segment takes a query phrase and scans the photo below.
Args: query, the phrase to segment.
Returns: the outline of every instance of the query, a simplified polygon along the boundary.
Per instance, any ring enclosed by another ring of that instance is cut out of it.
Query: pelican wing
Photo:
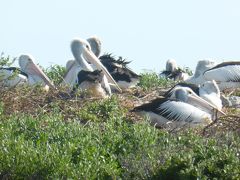
[[[171,121],[178,121],[192,123],[197,124],[206,122],[206,120],[211,118],[211,115],[189,104],[183,102],[177,101],[172,101],[168,100],[159,106],[155,111],[155,113],[157,113],[162,116]]]
[[[224,62],[206,71],[205,71],[203,75],[206,80],[213,80],[213,79],[218,82],[239,82],[240,80],[240,62]]]

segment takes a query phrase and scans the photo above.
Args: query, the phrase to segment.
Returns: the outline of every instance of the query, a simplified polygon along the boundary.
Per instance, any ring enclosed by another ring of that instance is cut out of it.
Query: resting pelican
[[[183,80],[183,81],[189,78],[189,75],[183,71],[183,70],[178,67],[176,61],[173,59],[169,59],[168,61],[167,59],[166,66],[166,70],[159,74],[161,75],[158,76],[165,78],[176,80]]]
[[[166,92],[164,96],[166,97],[170,97],[174,91],[175,90],[178,88],[187,87],[185,88],[190,88],[194,93],[210,103],[214,106],[217,108],[215,109],[221,110],[222,108],[222,101],[220,97],[221,96],[219,88],[215,81],[216,80],[211,80],[213,81],[205,81],[203,84],[199,85],[191,84],[182,82],[177,84],[168,91]]]
[[[136,86],[139,81],[140,76],[134,72],[129,68],[127,66],[130,62],[125,61],[122,57],[120,57],[117,59],[116,59],[110,54],[106,54],[99,57],[99,56],[101,52],[101,40],[96,36],[94,36],[87,39],[87,40],[91,46],[91,48],[95,55],[99,58],[101,62],[107,69],[117,83],[121,89],[128,89]]]
[[[102,46],[101,41],[97,36],[91,36],[91,37],[87,39],[87,40],[91,47],[92,52],[94,53],[96,57],[99,57],[100,55]]]
[[[204,61],[199,61],[197,66],[195,72],[194,76],[188,79],[186,82],[188,82],[196,84],[200,84],[204,82],[205,81],[214,80],[216,81],[218,85],[220,90],[231,89],[237,88],[240,87],[240,61],[230,61],[217,64],[215,62],[207,60],[202,60]]]
[[[52,82],[50,80],[45,74],[39,67],[39,66],[34,63],[35,60],[34,59],[31,55],[24,54],[19,56],[18,60],[20,68],[19,74],[10,81],[8,82],[18,82],[21,78],[21,81],[28,83],[30,85],[34,85],[39,84],[44,86],[44,89],[48,90],[50,88],[48,87],[54,88],[54,86]],[[7,68],[4,70],[12,71],[18,69],[13,67],[14,68]],[[18,84],[13,83],[14,85],[14,86]],[[11,87],[11,84],[10,85]]]
[[[27,83],[27,79],[28,75],[22,71],[21,72],[20,68],[15,67],[11,67],[5,68],[1,67],[3,68],[0,68],[0,86],[3,87],[14,87],[21,84],[26,83]]]
[[[149,103],[141,105],[142,106],[135,107],[133,111],[141,114],[139,115],[147,115],[150,119],[151,123],[159,127],[165,127],[169,126],[173,128],[181,127],[186,125],[192,127],[200,125],[206,125],[212,122],[214,114],[214,111],[216,108],[206,101],[195,94],[190,88],[186,88],[182,87],[183,88],[177,88],[173,93],[171,97],[159,98],[155,99]],[[205,112],[202,108],[209,110]]]
[[[71,87],[77,86],[84,90],[89,89],[93,92],[99,92],[96,94],[102,94],[99,96],[105,97],[105,94],[100,93],[102,92],[106,89],[108,92],[108,94],[111,94],[111,90],[108,82],[109,82],[115,85],[118,90],[121,91],[121,90],[115,81],[107,70],[98,59],[91,50],[90,44],[85,40],[81,39],[77,38],[79,39],[74,39],[71,44],[71,49],[74,57],[76,61],[72,61],[68,62],[67,66],[67,71],[64,77],[64,83],[70,84]],[[96,77],[96,75],[102,76],[101,83],[99,83],[99,77]],[[94,65],[97,70],[94,71],[93,68],[88,62],[89,62],[93,65]],[[84,77],[88,77],[91,76],[90,81],[89,78],[85,79],[84,78]],[[93,77],[97,78],[93,82]]]
[[[100,59],[102,63],[108,70],[112,76],[121,88],[125,90],[131,88],[135,87],[138,84],[140,76],[134,72],[129,68],[127,66],[130,62],[125,61],[122,57],[120,57],[117,59],[116,59],[110,54],[105,54],[100,57]]]

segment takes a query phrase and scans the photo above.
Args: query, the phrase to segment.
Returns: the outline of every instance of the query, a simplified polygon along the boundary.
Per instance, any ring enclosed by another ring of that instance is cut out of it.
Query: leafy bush
[[[68,122],[64,120],[62,111],[59,112],[57,104],[51,112],[40,112],[37,116],[33,116],[23,113],[19,113],[8,116],[0,121],[0,177],[7,179],[22,179],[26,178],[35,179],[42,179],[46,178],[55,179],[71,178],[76,179],[82,178],[95,179],[117,178],[128,179],[207,179],[217,178],[234,179],[239,178],[240,161],[239,158],[240,138],[238,134],[230,133],[226,133],[218,137],[204,138],[192,131],[180,132],[176,134],[172,134],[162,130],[158,130],[150,126],[147,121],[131,124],[127,118],[125,110],[119,103],[118,98],[114,97],[110,99],[103,100],[98,103],[94,102],[90,102],[79,109],[75,109],[78,113],[79,119],[87,118],[88,123],[83,124],[79,121],[75,120]],[[87,111],[92,116],[85,116]]]
[[[155,88],[160,87],[164,88],[172,86],[174,83],[174,81],[173,80],[169,80],[165,78],[160,78],[157,73],[153,72],[145,72],[147,73],[142,73],[140,79],[140,81],[138,85],[144,89],[145,90],[147,90]]]
[[[0,69],[2,67],[6,67],[10,66],[14,63],[15,59],[10,58],[10,56],[5,57],[3,52],[2,54],[1,52],[0,59]]]
[[[44,70],[44,71],[48,77],[52,80],[54,84],[58,85],[59,84],[63,81],[63,78],[66,72],[66,68],[62,66],[58,65],[53,65],[49,67]]]

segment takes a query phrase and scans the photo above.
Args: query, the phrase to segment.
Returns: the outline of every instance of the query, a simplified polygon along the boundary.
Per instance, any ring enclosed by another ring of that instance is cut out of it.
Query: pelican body
[[[206,125],[212,122],[213,118],[213,113],[216,108],[206,101],[198,96],[189,88],[180,87],[174,90],[171,96],[172,97],[157,98],[150,102],[134,108],[133,112],[134,111],[141,115],[145,115],[149,117],[152,124],[158,127],[169,127],[174,128],[181,127],[185,126],[194,127],[201,125]]]
[[[195,72],[194,76],[188,79],[187,82],[193,83],[196,84],[200,84],[204,82],[204,81],[215,80],[218,85],[220,90],[230,89],[239,88],[240,86],[240,62],[238,61],[230,61],[217,64],[212,61],[204,60],[203,61],[199,61],[197,66]]]
[[[21,72],[20,68],[14,67],[10,67],[6,68],[0,68],[0,86],[5,87],[14,87],[16,86],[27,82],[28,75],[22,71]]]
[[[124,60],[120,57],[116,60],[111,54],[106,54],[100,57],[100,59],[101,63],[106,67],[112,76],[118,84],[120,88],[124,89],[128,89],[136,86],[139,81],[139,78],[140,76],[127,67],[127,64],[131,63]]]

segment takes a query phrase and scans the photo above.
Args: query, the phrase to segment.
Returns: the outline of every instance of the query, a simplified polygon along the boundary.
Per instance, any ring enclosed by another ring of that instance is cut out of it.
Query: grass
[[[229,108],[228,113],[235,116],[224,117],[205,129],[198,129],[194,130],[188,129],[173,133],[163,129],[157,129],[149,125],[147,118],[137,121],[128,111],[132,108],[127,103],[134,94],[115,95],[107,99],[82,98],[81,94],[69,99],[63,96],[64,89],[47,93],[37,87],[23,87],[10,89],[0,89],[0,179],[240,179],[240,139],[238,110]],[[156,73],[147,73],[142,75],[139,86],[142,91],[153,90],[151,84],[157,88],[170,86],[172,82],[167,82],[157,77]],[[62,72],[62,67],[49,69],[50,78],[57,83],[59,76]]]

